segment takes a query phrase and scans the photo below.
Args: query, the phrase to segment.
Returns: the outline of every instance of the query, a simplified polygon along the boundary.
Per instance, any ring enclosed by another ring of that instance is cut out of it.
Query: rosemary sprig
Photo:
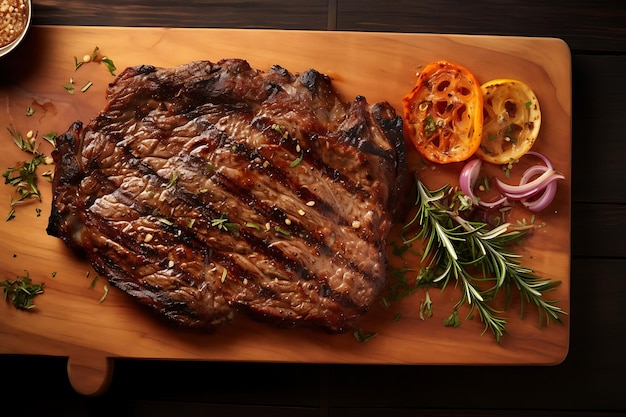
[[[31,153],[34,155],[38,155],[39,153],[36,148],[35,138],[32,136],[32,132],[28,133],[26,138],[17,130],[13,126],[7,127],[7,128],[14,143],[22,150],[26,152]]]
[[[511,223],[505,223],[487,232],[481,232],[487,226],[483,223],[469,222],[457,215],[453,215],[454,220],[465,229],[471,232],[468,236],[471,245],[476,245],[484,256],[487,268],[484,274],[491,274],[495,276],[497,282],[491,290],[494,297],[500,288],[505,287],[507,292],[507,307],[510,300],[510,286],[515,285],[521,295],[521,318],[525,317],[525,302],[531,302],[537,305],[541,323],[545,321],[546,325],[553,321],[560,322],[560,315],[565,313],[556,304],[556,300],[544,300],[543,294],[555,288],[560,282],[538,278],[530,269],[522,267],[517,261],[521,256],[507,251],[505,245],[512,242],[522,236],[529,226],[510,231]]]
[[[42,155],[37,155],[28,161],[24,161],[17,165],[9,168],[1,175],[5,178],[5,184],[13,186],[16,190],[17,194],[20,198],[11,200],[11,207],[24,202],[29,199],[34,198],[41,202],[41,195],[37,185],[37,178],[36,169],[46,158]]]
[[[36,170],[39,165],[53,163],[52,158],[46,156],[37,149],[36,139],[37,134],[30,131],[25,137],[16,129],[12,126],[7,128],[14,143],[23,151],[33,155],[30,160],[21,162],[9,168],[1,174],[5,179],[5,184],[13,186],[16,190],[17,194],[19,198],[11,200],[11,206],[25,203],[33,199],[41,201],[41,196],[37,184],[37,177]],[[55,133],[50,133],[43,136],[49,141],[54,138]]]
[[[468,318],[476,311],[485,326],[485,331],[490,330],[499,344],[506,331],[507,320],[490,304],[501,290],[505,291],[506,308],[510,305],[513,285],[518,289],[522,304],[520,316],[524,316],[525,304],[533,302],[539,310],[540,322],[561,321],[560,316],[566,313],[556,305],[557,301],[543,299],[544,293],[555,288],[560,282],[539,278],[530,269],[520,266],[519,261],[520,256],[507,250],[508,245],[522,237],[532,225],[514,229],[511,224],[506,223],[492,229],[485,223],[467,220],[461,215],[470,209],[465,198],[457,193],[453,193],[450,184],[432,192],[421,181],[417,181],[416,215],[403,227],[403,240],[407,245],[419,240],[423,241],[424,247],[422,258],[426,263],[425,267],[435,275],[431,282],[444,289],[451,280],[461,285],[462,293],[460,300],[454,305],[452,317],[456,315],[459,307],[466,303],[469,307]]]

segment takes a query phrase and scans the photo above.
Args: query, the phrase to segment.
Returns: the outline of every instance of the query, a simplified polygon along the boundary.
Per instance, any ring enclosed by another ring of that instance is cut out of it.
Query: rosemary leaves
[[[558,301],[545,299],[545,293],[555,288],[560,282],[540,278],[531,270],[520,265],[520,256],[509,249],[511,243],[518,241],[527,231],[529,227],[514,227],[507,222],[491,229],[487,223],[467,220],[465,215],[471,207],[461,193],[454,193],[449,184],[437,190],[429,190],[421,181],[417,181],[416,215],[403,227],[403,243],[409,245],[419,239],[425,244],[422,256],[424,267],[432,276],[431,283],[444,289],[452,281],[462,289],[461,297],[454,306],[451,316],[446,319],[446,325],[459,326],[458,309],[465,304],[469,307],[468,317],[477,312],[486,329],[490,330],[499,344],[506,331],[506,319],[492,306],[492,302],[500,292],[504,293],[507,308],[510,302],[515,287],[518,291],[521,302],[521,315],[523,319],[526,304],[534,304],[538,310],[541,322],[559,322],[566,312],[556,305]]]
[[[33,301],[36,295],[43,293],[44,289],[44,284],[33,284],[32,281],[27,272],[25,275],[12,280],[8,279],[0,282],[0,287],[3,288],[5,300],[11,302],[15,308],[23,310],[29,310],[36,307]]]

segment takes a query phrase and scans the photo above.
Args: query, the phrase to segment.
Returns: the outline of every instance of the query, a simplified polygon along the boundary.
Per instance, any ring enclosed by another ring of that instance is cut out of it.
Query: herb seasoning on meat
[[[125,69],[108,88],[106,108],[86,125],[78,121],[56,139],[53,204],[47,232],[83,252],[101,276],[162,316],[183,327],[213,329],[230,322],[239,309],[280,326],[310,325],[338,333],[356,329],[360,318],[380,296],[386,281],[386,241],[406,171],[402,120],[388,103],[368,104],[363,96],[344,103],[334,89],[330,78],[312,69],[296,75],[276,65],[265,72],[253,68],[244,60],[230,59],[217,62],[193,62],[169,70],[146,65]]]

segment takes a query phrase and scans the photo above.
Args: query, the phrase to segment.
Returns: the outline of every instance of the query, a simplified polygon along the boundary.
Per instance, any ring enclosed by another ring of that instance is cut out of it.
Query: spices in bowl
[[[22,38],[29,24],[30,18],[30,8],[28,0],[0,0],[0,51],[4,52],[4,48],[8,48]]]

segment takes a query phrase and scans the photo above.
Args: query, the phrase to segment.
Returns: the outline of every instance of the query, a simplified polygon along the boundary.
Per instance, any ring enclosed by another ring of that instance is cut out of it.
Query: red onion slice
[[[564,179],[565,177],[561,174],[548,167],[543,167],[541,175],[533,180],[528,182],[521,183],[518,185],[511,185],[505,183],[499,179],[496,180],[498,186],[504,195],[510,198],[519,200],[527,198],[537,194],[545,189],[548,184],[553,182],[558,179]],[[531,168],[534,175],[538,169]]]
[[[555,180],[548,183],[540,197],[531,201],[527,198],[521,200],[521,203],[528,209],[534,212],[539,212],[545,209],[553,200],[556,194],[557,188],[556,180]],[[531,167],[525,171],[520,181],[520,184],[526,184],[534,175],[539,175],[547,170],[553,169],[551,162],[543,155],[536,152],[528,152],[544,161],[546,167],[538,165]]]
[[[508,199],[504,196],[494,201],[488,202],[477,197],[473,191],[479,176],[482,164],[482,160],[478,158],[474,158],[465,164],[461,171],[459,178],[459,184],[461,189],[464,194],[471,198],[472,201],[486,208],[493,208],[506,203]]]
[[[546,208],[554,199],[557,189],[557,180],[565,178],[562,174],[554,170],[551,161],[544,155],[530,150],[526,155],[532,155],[542,160],[545,165],[535,165],[528,168],[523,174],[518,185],[507,184],[496,177],[496,183],[503,197],[490,202],[483,201],[475,195],[474,188],[478,180],[482,164],[482,159],[475,158],[466,163],[462,169],[459,178],[459,184],[463,193],[472,199],[472,201],[486,208],[493,208],[507,203],[508,199],[518,200],[531,211],[538,212]]]
[[[460,173],[459,180],[459,184],[461,189],[464,194],[471,198],[475,202],[479,200],[475,195],[473,191],[479,175],[482,164],[482,159],[474,158],[465,164],[462,169]]]
[[[553,169],[553,167],[551,161],[544,155],[538,152],[534,151],[530,151],[525,154],[527,155],[531,155],[536,157],[542,160],[547,168],[552,169]]]
[[[545,209],[553,200],[556,194],[557,189],[557,185],[556,181],[553,181],[548,184],[544,190],[542,195],[538,198],[529,202],[528,199],[521,200],[521,203],[528,209],[534,212],[539,212]]]

